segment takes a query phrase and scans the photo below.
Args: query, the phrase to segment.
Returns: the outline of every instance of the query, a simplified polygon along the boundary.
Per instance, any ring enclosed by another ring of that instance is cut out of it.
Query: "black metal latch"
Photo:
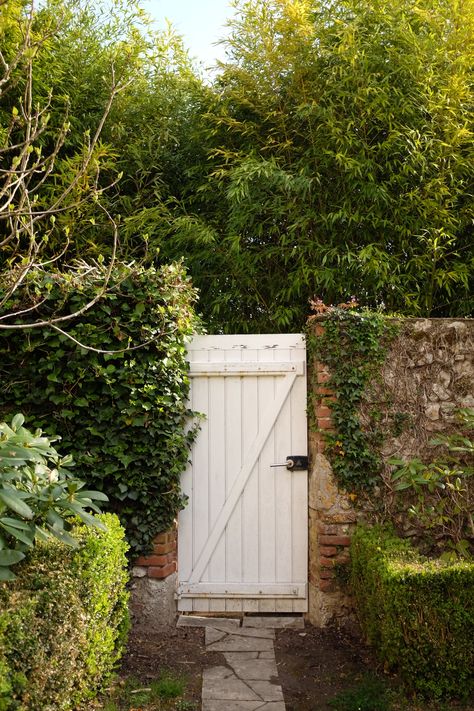
[[[274,464],[269,466],[274,467],[286,467],[287,469],[292,471],[297,470],[308,470],[308,457],[303,455],[290,455],[286,457],[286,462],[283,464]]]

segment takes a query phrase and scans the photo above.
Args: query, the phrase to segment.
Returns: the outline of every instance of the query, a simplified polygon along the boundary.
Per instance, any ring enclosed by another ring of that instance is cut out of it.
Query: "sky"
[[[179,34],[183,35],[186,48],[190,49],[190,54],[202,62],[205,67],[212,66],[217,59],[224,59],[224,50],[222,46],[213,46],[213,43],[222,38],[225,33],[224,23],[231,16],[233,11],[228,0],[142,0],[142,6],[156,21],[158,27],[163,27],[166,19],[172,22]]]

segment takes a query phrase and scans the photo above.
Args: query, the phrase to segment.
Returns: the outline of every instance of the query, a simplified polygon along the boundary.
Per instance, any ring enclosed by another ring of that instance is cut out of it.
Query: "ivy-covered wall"
[[[458,428],[456,414],[461,408],[474,408],[474,319],[384,319],[378,315],[360,314],[335,310],[315,317],[310,322],[308,332],[312,402],[310,409],[310,487],[309,491],[310,545],[310,620],[323,626],[335,617],[348,617],[352,608],[351,600],[346,596],[344,581],[349,553],[350,535],[358,519],[392,519],[404,536],[416,536],[415,520],[401,504],[392,480],[394,459],[432,461],[438,451],[430,442],[435,436],[452,434]]]
[[[0,419],[8,419],[17,412],[24,412],[32,428],[39,427],[49,436],[61,437],[61,453],[73,455],[76,474],[92,488],[102,490],[109,498],[108,509],[118,514],[126,530],[132,558],[151,552],[155,536],[169,529],[186,500],[180,489],[180,475],[185,468],[196,427],[186,404],[189,387],[186,358],[186,343],[199,325],[194,310],[196,294],[180,263],[156,269],[117,263],[109,276],[107,288],[104,293],[105,266],[80,264],[66,273],[32,270],[3,307],[5,312],[16,314],[15,325],[0,332]],[[54,316],[66,318],[60,324],[47,322]],[[8,285],[3,281],[0,285],[0,300]],[[68,320],[70,313],[81,315]]]

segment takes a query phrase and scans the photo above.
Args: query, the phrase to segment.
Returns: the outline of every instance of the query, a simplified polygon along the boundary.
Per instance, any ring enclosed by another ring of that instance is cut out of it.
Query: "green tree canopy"
[[[11,0],[0,4],[1,53],[0,86],[0,174],[7,201],[0,205],[0,267],[40,262],[39,253],[66,266],[72,257],[105,258],[116,249],[121,257],[163,264],[183,257],[200,292],[200,308],[211,331],[276,331],[302,328],[312,296],[337,304],[354,294],[361,303],[411,315],[465,315],[472,313],[474,188],[473,124],[474,0],[396,0],[391,4],[369,0],[344,0],[338,3],[309,0],[237,0],[226,43],[228,58],[212,81],[203,81],[174,30],[154,32],[138,1],[90,3],[85,0],[48,0],[30,15],[31,3]],[[10,214],[11,179],[18,165],[18,142],[31,152],[22,196],[37,196]],[[38,120],[39,134],[23,145],[27,130]],[[28,27],[31,52],[21,51]],[[40,211],[28,233],[30,211]],[[31,97],[27,119],[22,112]],[[61,209],[50,211],[61,197]]]
[[[218,77],[206,118],[209,157],[185,206],[189,220],[200,224],[193,239],[182,215],[175,234],[162,243],[166,258],[185,253],[195,283],[201,290],[203,311],[215,328],[231,331],[300,328],[306,315],[308,298],[316,294],[328,302],[344,301],[354,293],[362,303],[412,315],[463,315],[472,310],[473,222],[473,115],[474,5],[472,0],[401,0],[391,3],[356,0],[325,4],[308,0],[243,0],[236,3],[237,12],[227,42],[229,60]]]

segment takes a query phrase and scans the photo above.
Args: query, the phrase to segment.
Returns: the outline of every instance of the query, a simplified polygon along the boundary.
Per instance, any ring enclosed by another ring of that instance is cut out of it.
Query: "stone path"
[[[275,617],[247,617],[242,620],[236,619],[201,618],[188,616],[181,616],[178,621],[178,626],[205,626],[205,637],[206,651],[223,653],[225,665],[209,667],[203,671],[202,704],[202,711],[285,711],[285,705],[281,686],[279,682],[274,649],[275,629],[289,627],[304,627],[303,618]]]

